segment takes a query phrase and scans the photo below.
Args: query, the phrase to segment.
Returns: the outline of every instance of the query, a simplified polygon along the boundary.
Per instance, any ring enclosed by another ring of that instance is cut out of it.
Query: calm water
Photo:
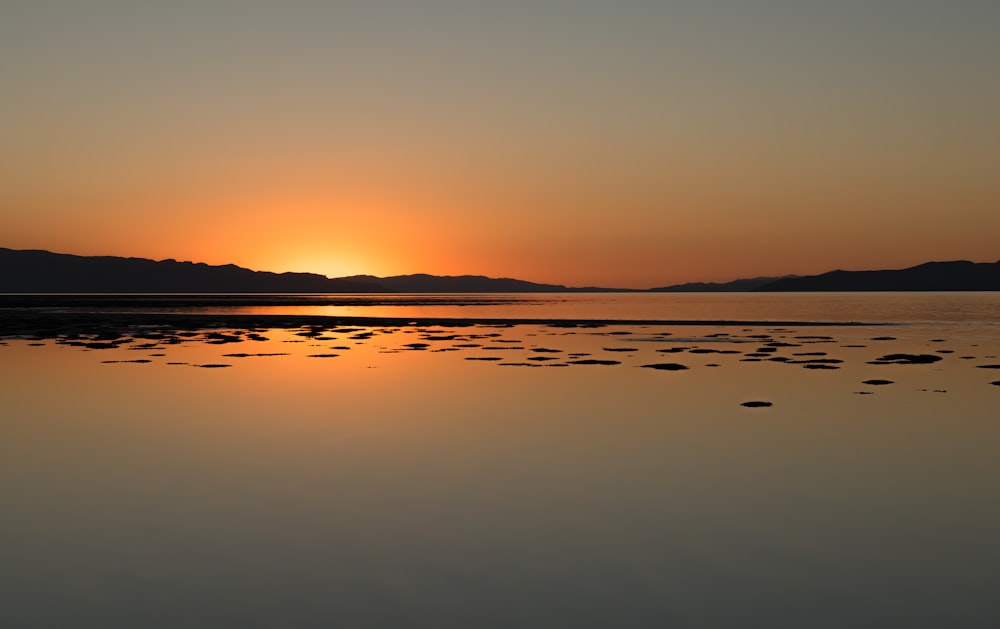
[[[0,498],[0,627],[996,627],[1000,621],[996,574],[1000,566],[1000,423],[1000,333],[1000,299],[991,294],[867,295],[559,296],[492,305],[346,306],[370,317],[381,309],[447,316],[594,318],[894,321],[877,327],[615,325],[595,328],[547,326],[368,326],[247,330],[133,330],[106,349],[88,349],[86,339],[10,338],[0,345]],[[922,364],[869,364],[897,352],[938,358]],[[666,362],[688,367],[674,371],[642,367]],[[744,408],[747,401],[771,402],[770,408]]]
[[[192,306],[184,309],[202,312],[242,312],[247,313],[382,317],[467,317],[656,320],[713,320],[859,322],[971,322],[1000,324],[1000,292],[902,293],[635,293],[426,295],[271,295],[261,298],[266,303],[252,306]],[[143,310],[175,310],[155,306],[155,297],[150,297],[154,305],[145,304]],[[162,296],[165,303],[174,300],[176,296]]]

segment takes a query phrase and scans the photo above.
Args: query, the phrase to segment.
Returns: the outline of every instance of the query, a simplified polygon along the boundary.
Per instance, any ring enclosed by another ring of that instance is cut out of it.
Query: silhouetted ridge
[[[976,263],[968,261],[951,261],[947,262],[930,262],[900,270],[851,271],[837,270],[819,275],[780,279],[754,289],[760,291],[972,291],[1000,291],[1000,261],[993,263]]]
[[[593,287],[575,288],[560,285],[544,284],[509,278],[493,278],[477,275],[447,276],[437,276],[426,274],[412,274],[380,278],[368,275],[362,275],[340,278],[352,282],[377,284],[392,292],[411,293],[520,293],[543,292],[606,292],[623,290]]]
[[[761,277],[736,280],[724,283],[706,282],[693,282],[648,289],[652,292],[740,292],[751,291],[780,279],[798,277],[793,275],[777,277]]]
[[[59,254],[38,250],[15,250],[0,248],[0,293],[87,293],[91,292],[122,293],[184,293],[301,292],[331,293],[342,292],[382,292],[384,288],[372,283],[357,283],[310,273],[278,273],[255,271],[230,264],[219,266],[172,260],[155,261],[147,259],[103,256],[95,257]]]
[[[517,293],[546,292],[607,292],[621,290],[594,287],[572,288],[561,285],[543,284],[514,279],[467,275],[460,276],[406,275],[383,278],[367,275],[331,279],[315,273],[278,273],[255,271],[230,264],[217,266],[169,259],[160,261],[138,258],[81,256],[37,250],[15,250],[0,248],[0,293],[364,293]]]
[[[60,254],[39,250],[14,250],[0,247],[0,293],[421,293],[535,293],[558,292],[643,292],[630,289],[579,287],[537,283],[509,278],[492,278],[480,275],[438,276],[423,274],[402,275],[383,278],[367,275],[333,278],[311,273],[277,273],[251,270],[231,264],[216,266],[200,263],[103,256],[99,257]],[[650,292],[831,291],[1000,291],[1000,263],[975,263],[967,261],[926,263],[902,270],[852,271],[837,270],[814,276],[740,279],[724,283],[688,283],[649,289]]]

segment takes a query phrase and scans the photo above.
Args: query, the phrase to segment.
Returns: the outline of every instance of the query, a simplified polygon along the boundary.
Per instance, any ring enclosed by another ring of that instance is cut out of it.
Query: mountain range
[[[461,293],[572,292],[603,292],[620,290],[595,287],[577,288],[551,284],[541,284],[516,279],[466,275],[461,276],[405,275],[381,278],[368,275],[334,278],[312,273],[277,273],[251,270],[230,264],[217,266],[201,263],[104,256],[82,256],[37,250],[14,250],[0,247],[0,293],[355,293]]]
[[[246,269],[232,264],[216,266],[201,263],[104,256],[81,256],[37,250],[15,250],[0,247],[0,293],[494,293],[543,292],[706,292],[793,291],[1000,291],[1000,263],[977,263],[966,261],[932,262],[897,270],[851,271],[837,270],[818,275],[747,278],[724,283],[689,283],[653,288],[647,291],[596,287],[571,287],[512,279],[469,275],[441,276],[418,274],[383,277],[364,275],[334,278],[312,273],[276,273]]]

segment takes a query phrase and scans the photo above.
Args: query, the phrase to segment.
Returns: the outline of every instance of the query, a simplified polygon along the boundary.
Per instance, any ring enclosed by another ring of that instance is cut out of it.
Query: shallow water
[[[471,302],[454,301],[455,295],[369,296],[332,306],[274,306],[243,309],[247,312],[264,313],[275,312],[304,314],[403,317],[408,316],[546,318],[573,319],[692,320],[859,322],[957,322],[1000,323],[1000,293],[955,292],[951,293],[614,293],[483,295],[475,296]],[[507,301],[482,304],[475,302],[476,298]],[[415,298],[426,302],[416,305],[406,303]],[[365,305],[372,299],[380,300],[374,305]],[[391,305],[394,299],[405,305]]]
[[[89,349],[84,338],[7,339],[1,347],[0,488],[6,512],[0,524],[0,626],[23,627],[513,627],[832,627],[995,626],[1000,618],[994,576],[1000,565],[1000,507],[994,484],[1000,473],[1000,368],[1000,341],[992,325],[934,323],[870,327],[676,326],[379,326],[250,330],[136,330],[106,349]],[[925,364],[869,364],[898,353],[941,357]],[[678,363],[688,368],[669,372],[642,365]],[[771,402],[771,407],[746,408],[747,401]]]
[[[73,307],[75,300],[85,300],[90,310],[303,315],[375,317],[562,319],[757,321],[903,323],[971,323],[1000,325],[1000,292],[902,292],[882,293],[863,292],[859,293],[591,293],[443,294],[243,295],[158,295],[93,297],[81,295],[51,297]],[[44,295],[29,298],[44,300]]]

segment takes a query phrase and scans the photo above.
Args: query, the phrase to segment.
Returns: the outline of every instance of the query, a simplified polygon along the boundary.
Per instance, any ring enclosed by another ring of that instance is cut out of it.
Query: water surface
[[[306,326],[261,329],[134,326],[117,339],[37,334],[1,344],[0,482],[6,514],[0,524],[0,625],[15,627],[516,627],[832,627],[995,626],[1000,617],[993,577],[1000,566],[1000,506],[994,484],[1000,473],[1000,385],[1000,339],[979,305],[953,322],[918,311],[906,324],[871,327],[610,325]],[[893,353],[940,358],[922,364],[869,364]],[[767,319],[797,319],[801,303],[794,301]],[[642,367],[665,362],[688,367],[673,371]],[[707,319],[729,319],[732,311],[712,310]],[[747,401],[769,401],[770,407],[746,408]]]

